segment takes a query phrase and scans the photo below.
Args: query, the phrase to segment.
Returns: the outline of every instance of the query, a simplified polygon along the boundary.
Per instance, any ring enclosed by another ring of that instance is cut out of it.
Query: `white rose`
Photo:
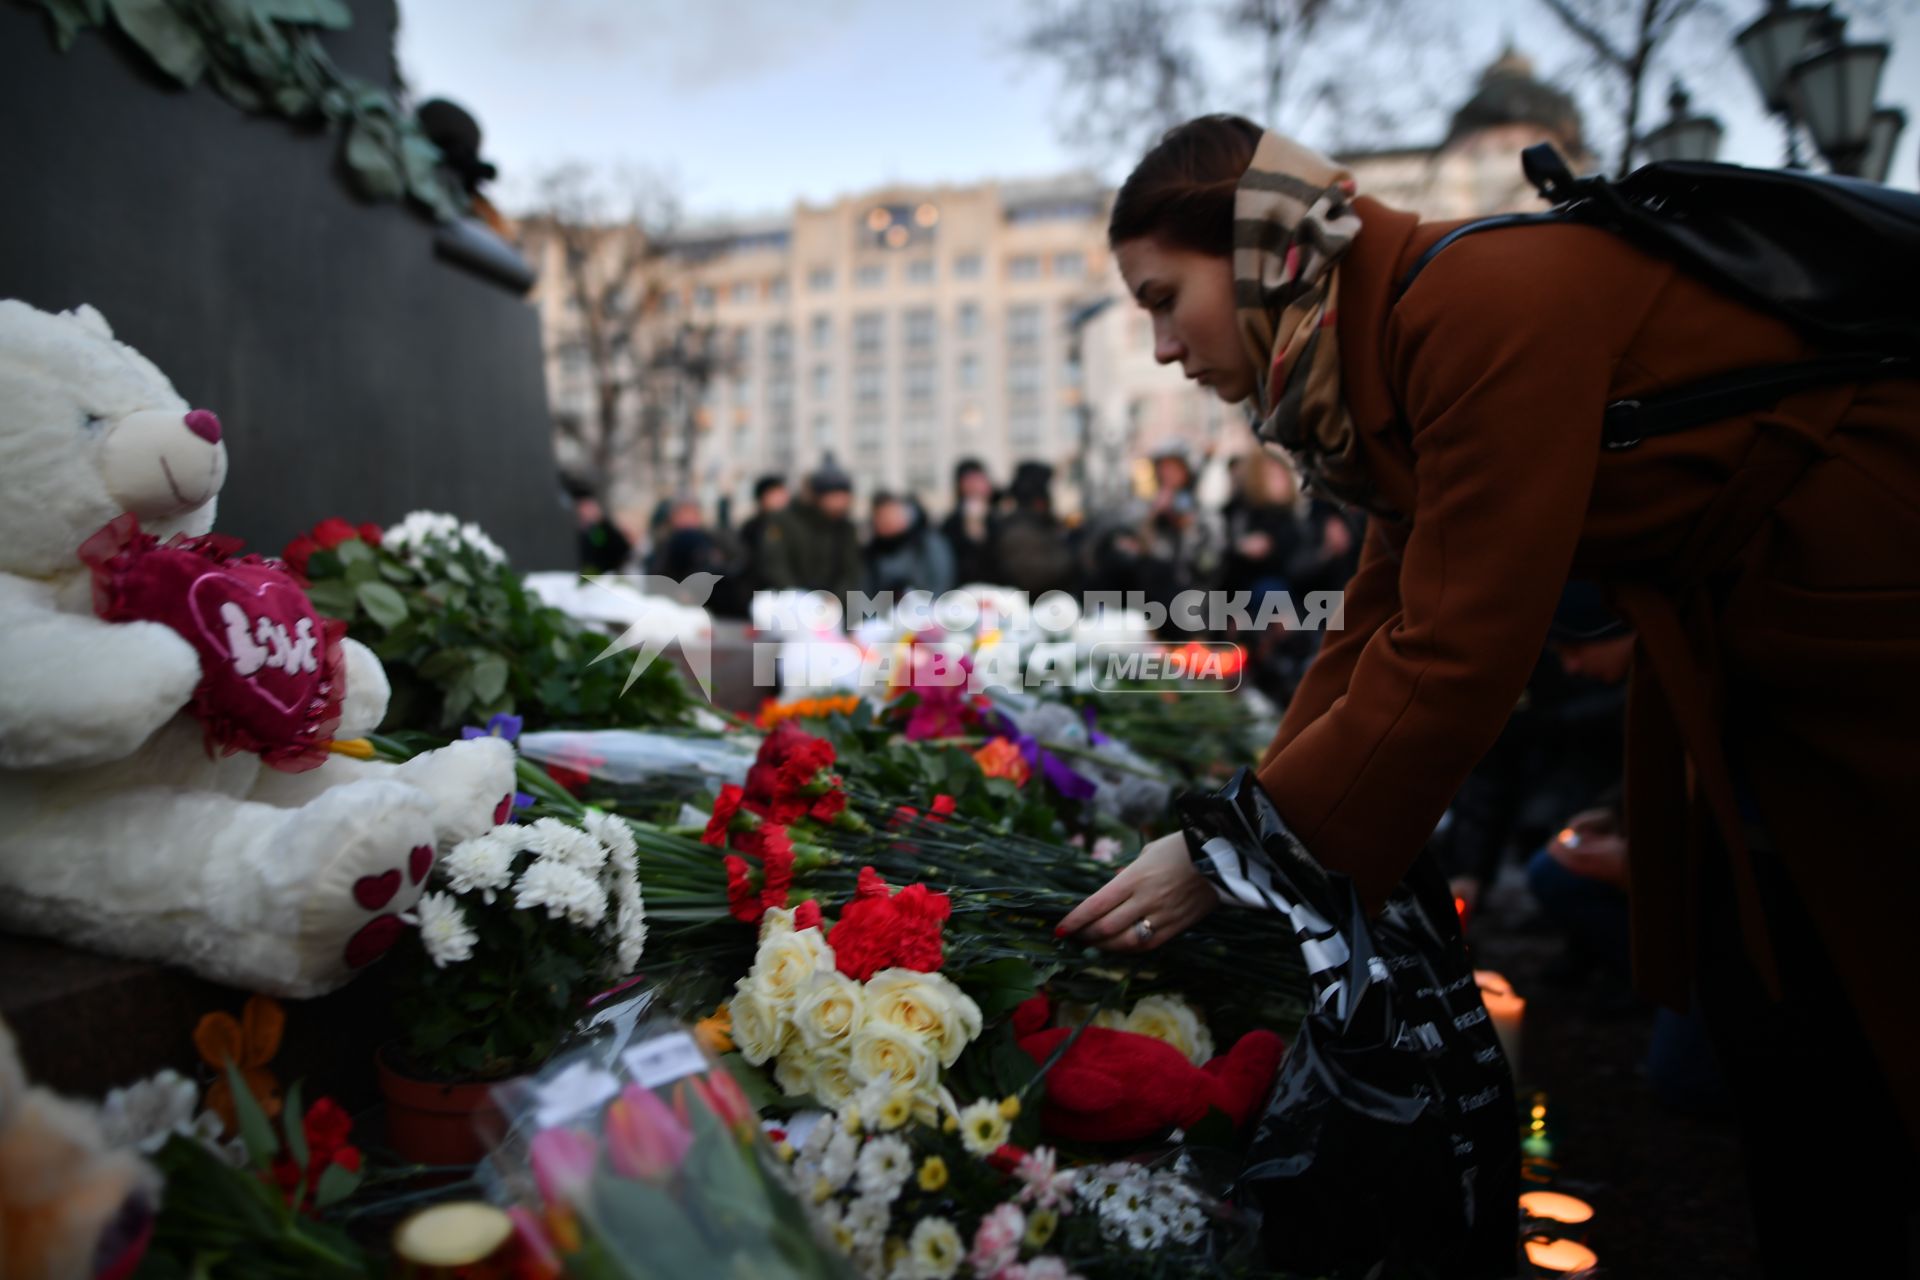
[[[891,967],[876,974],[866,984],[868,1019],[906,1031],[930,1043],[942,1066],[951,1067],[967,1044],[982,1032],[982,1016],[977,1004],[945,976]]]
[[[889,1075],[895,1087],[919,1093],[931,1091],[938,1083],[939,1063],[932,1045],[924,1038],[902,1028],[881,1022],[871,1017],[855,1031],[849,1046],[852,1076],[857,1084],[865,1084]]]
[[[1164,994],[1144,997],[1133,1007],[1123,1026],[1124,1030],[1140,1033],[1172,1045],[1197,1066],[1203,1065],[1214,1056],[1214,1044],[1210,1033],[1199,1013],[1177,995]]]
[[[838,1110],[854,1098],[861,1084],[854,1076],[850,1058],[845,1048],[821,1052],[813,1057],[810,1071],[811,1093],[822,1105]]]
[[[834,970],[814,975],[811,986],[800,995],[792,1011],[792,1020],[801,1039],[811,1048],[818,1049],[831,1045],[844,1044],[867,1015],[867,993],[862,984]]]
[[[813,1072],[816,1064],[812,1056],[798,1043],[790,1043],[778,1056],[773,1074],[774,1081],[787,1097],[798,1097],[813,1092]]]
[[[778,1054],[791,1035],[791,1025],[742,979],[736,986],[736,993],[729,1005],[734,1043],[749,1064],[761,1065]]]
[[[800,995],[811,987],[816,974],[833,969],[832,954],[817,930],[790,931],[772,933],[761,942],[747,980],[751,990],[783,1017],[789,1016]]]

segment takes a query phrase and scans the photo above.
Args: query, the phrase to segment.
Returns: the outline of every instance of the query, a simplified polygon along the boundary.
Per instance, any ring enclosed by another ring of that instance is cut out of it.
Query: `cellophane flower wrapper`
[[[779,1280],[850,1280],[851,1270],[817,1241],[805,1213],[774,1172],[777,1160],[761,1131],[756,1112],[728,1071],[703,1050],[688,1028],[672,1019],[645,1016],[651,993],[642,993],[597,1021],[598,1038],[557,1057],[538,1073],[500,1086],[494,1093],[509,1128],[487,1163],[532,1253],[552,1259],[555,1275],[656,1280],[695,1276],[751,1276]]]

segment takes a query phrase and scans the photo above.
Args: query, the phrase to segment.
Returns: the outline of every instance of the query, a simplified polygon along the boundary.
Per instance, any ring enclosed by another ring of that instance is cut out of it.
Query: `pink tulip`
[[[755,1110],[738,1083],[726,1069],[719,1068],[706,1075],[692,1077],[692,1086],[696,1094],[725,1126],[737,1132],[750,1133],[756,1117]]]
[[[655,1093],[637,1084],[629,1084],[607,1109],[604,1126],[609,1159],[616,1173],[624,1177],[664,1182],[678,1167],[692,1141],[691,1131]]]
[[[591,1135],[574,1128],[550,1128],[537,1133],[530,1144],[530,1163],[541,1197],[546,1204],[572,1206],[580,1201],[591,1181],[598,1155],[597,1143]]]

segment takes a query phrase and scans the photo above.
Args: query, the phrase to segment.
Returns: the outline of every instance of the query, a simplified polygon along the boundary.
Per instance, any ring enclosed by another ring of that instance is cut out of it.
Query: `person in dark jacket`
[[[994,542],[1000,523],[994,509],[995,495],[994,485],[984,465],[976,459],[966,458],[956,464],[953,477],[954,507],[940,528],[954,559],[954,577],[957,584],[998,583],[1000,575],[994,552]]]
[[[858,534],[850,516],[852,501],[852,479],[828,457],[807,479],[805,495],[769,519],[761,536],[760,574],[766,590],[796,589],[829,592],[840,598],[844,604],[850,594],[861,587],[864,573]]]
[[[871,595],[887,594],[897,597],[909,591],[920,590],[939,596],[954,586],[953,556],[942,533],[932,527],[917,504],[907,498],[883,491],[874,495],[871,510],[871,536],[864,553],[866,591]]]
[[[1074,558],[1067,527],[1054,515],[1051,497],[1052,466],[1036,461],[1021,461],[1008,491],[1014,508],[1003,522],[993,546],[1005,583],[1036,599],[1050,590],[1071,590],[1074,584]]]

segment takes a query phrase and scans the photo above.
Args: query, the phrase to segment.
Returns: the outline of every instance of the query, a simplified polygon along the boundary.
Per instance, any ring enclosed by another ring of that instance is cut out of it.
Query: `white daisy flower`
[[[834,1125],[831,1137],[819,1162],[820,1171],[835,1192],[843,1189],[852,1179],[856,1169],[858,1142],[839,1125]]]
[[[1125,1238],[1129,1247],[1137,1251],[1150,1251],[1160,1246],[1166,1240],[1168,1232],[1166,1223],[1156,1214],[1149,1213],[1135,1214],[1125,1226]]]
[[[915,1169],[913,1154],[906,1141],[889,1135],[870,1139],[860,1151],[857,1160],[858,1187],[864,1194],[881,1198],[883,1204],[892,1202]]]
[[[913,1273],[922,1280],[946,1280],[956,1274],[966,1254],[959,1233],[948,1219],[927,1216],[916,1225],[908,1241],[909,1258],[913,1266]]]
[[[512,828],[496,828],[491,831],[458,843],[438,864],[435,870],[454,892],[460,894],[479,891],[487,904],[494,903],[497,891],[505,889],[511,881],[513,863],[518,851],[511,838],[504,833]]]
[[[565,917],[574,923],[589,928],[599,925],[605,917],[608,905],[606,895],[594,878],[567,863],[541,857],[520,874],[516,887],[515,906],[520,909],[545,908],[550,919]]]
[[[401,917],[417,924],[422,945],[435,968],[444,968],[447,964],[463,962],[471,957],[478,935],[468,924],[464,913],[453,895],[441,892],[427,892],[421,897],[413,912]]]
[[[199,1099],[199,1087],[170,1067],[134,1084],[109,1091],[101,1107],[99,1119],[103,1139],[114,1148],[132,1148],[149,1155],[157,1153],[174,1133],[194,1135],[196,1126],[195,1112]]]
[[[868,1194],[858,1198],[848,1206],[843,1220],[849,1231],[856,1251],[878,1248],[883,1244],[890,1222],[890,1204],[893,1197]]]

